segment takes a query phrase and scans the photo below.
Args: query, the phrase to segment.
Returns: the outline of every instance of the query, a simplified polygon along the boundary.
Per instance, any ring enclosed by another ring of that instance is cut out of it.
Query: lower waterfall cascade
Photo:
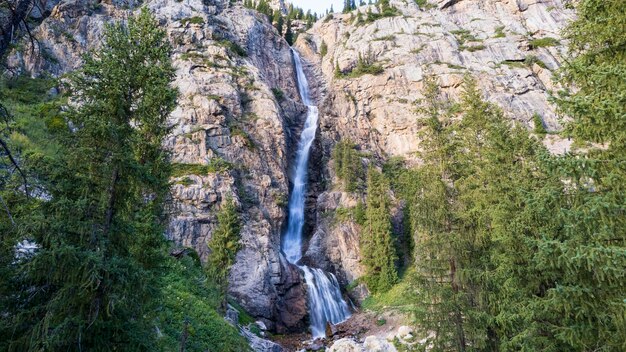
[[[307,290],[311,330],[313,338],[325,337],[326,323],[336,324],[346,320],[351,314],[348,306],[343,297],[336,277],[331,273],[327,273],[320,269],[297,264],[302,257],[302,232],[305,219],[304,216],[306,189],[308,178],[308,162],[311,148],[316,134],[319,115],[318,109],[311,100],[308,83],[303,67],[302,61],[297,51],[292,49],[294,63],[296,69],[298,89],[302,100],[308,109],[306,121],[302,131],[297,151],[293,187],[289,200],[289,213],[287,229],[283,237],[282,248],[289,262],[298,266],[304,274]]]

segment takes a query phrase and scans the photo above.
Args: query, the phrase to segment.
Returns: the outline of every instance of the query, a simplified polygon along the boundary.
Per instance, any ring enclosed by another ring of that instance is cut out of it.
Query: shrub
[[[193,16],[195,17],[190,17],[181,19],[180,21],[183,26],[185,26],[188,24],[193,24],[202,25],[204,24],[204,20],[202,17],[198,16]]]
[[[332,154],[335,166],[335,171],[342,184],[344,190],[348,192],[354,192],[363,186],[364,171],[362,163],[359,155],[355,148],[356,146],[350,141],[344,141],[337,144]]]
[[[327,55],[328,49],[327,45],[325,41],[322,41],[320,48],[320,55],[323,57]]]
[[[545,37],[545,38],[534,39],[529,42],[529,45],[531,49],[535,49],[543,47],[548,47],[555,46],[559,44],[559,42],[557,39],[549,37]]]
[[[548,133],[544,125],[543,119],[542,118],[539,114],[535,113],[532,118],[533,119],[534,131],[537,134],[541,136],[542,136]]]
[[[274,96],[278,101],[282,101],[284,98],[284,92],[279,88],[272,88],[271,90]]]

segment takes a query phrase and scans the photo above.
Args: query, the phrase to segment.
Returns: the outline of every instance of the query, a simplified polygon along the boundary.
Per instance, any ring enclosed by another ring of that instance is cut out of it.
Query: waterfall
[[[297,265],[302,256],[302,231],[304,223],[304,213],[306,190],[308,178],[308,163],[310,151],[316,133],[319,114],[317,107],[311,102],[308,83],[299,54],[292,49],[293,57],[296,69],[298,89],[302,100],[308,109],[306,121],[299,142],[296,158],[293,188],[289,201],[289,214],[287,230],[283,237],[283,250],[289,262]],[[307,286],[308,301],[310,310],[311,330],[314,338],[324,337],[326,322],[336,324],[345,320],[351,315],[348,306],[342,297],[338,282],[334,275],[317,268],[310,268],[306,266],[299,266],[303,272]]]

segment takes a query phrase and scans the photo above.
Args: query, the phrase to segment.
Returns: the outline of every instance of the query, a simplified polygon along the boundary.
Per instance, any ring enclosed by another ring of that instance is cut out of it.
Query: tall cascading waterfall
[[[289,201],[289,214],[287,230],[283,237],[283,250],[289,262],[297,265],[302,256],[302,232],[305,218],[304,217],[306,189],[308,178],[308,162],[311,147],[315,138],[319,115],[317,107],[313,105],[309,93],[308,81],[304,73],[302,62],[298,52],[292,49],[297,75],[297,82],[302,101],[308,108],[308,115],[300,139],[296,159],[293,188]],[[348,305],[342,297],[337,278],[331,273],[325,273],[322,269],[299,266],[304,273],[307,289],[310,312],[311,330],[314,338],[325,337],[326,322],[336,324],[345,320],[351,315]]]

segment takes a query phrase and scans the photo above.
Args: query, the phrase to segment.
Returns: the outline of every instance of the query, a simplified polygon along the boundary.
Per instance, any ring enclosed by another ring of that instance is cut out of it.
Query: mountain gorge
[[[565,0],[433,0],[428,1],[391,0],[321,17],[310,29],[301,26],[292,48],[266,15],[244,6],[243,2],[221,0],[13,0],[11,11],[3,11],[0,48],[6,60],[6,76],[57,78],[61,81],[84,64],[83,54],[100,50],[107,25],[126,20],[145,6],[167,34],[175,76],[172,84],[178,91],[177,103],[167,120],[168,134],[162,144],[170,154],[172,169],[169,194],[165,203],[165,236],[177,250],[192,249],[204,264],[212,254],[208,245],[217,227],[219,211],[231,198],[241,217],[239,247],[228,275],[226,316],[233,322],[246,315],[254,327],[243,330],[256,351],[277,351],[283,348],[256,336],[283,335],[304,336],[310,325],[310,305],[303,270],[287,259],[282,243],[289,219],[290,196],[294,183],[300,138],[309,110],[302,96],[292,49],[299,53],[313,103],[319,110],[319,122],[308,163],[301,264],[333,274],[353,312],[360,312],[372,293],[364,279],[368,271],[360,243],[367,229],[357,212],[368,203],[367,183],[373,184],[365,169],[385,171],[390,163],[399,162],[407,169],[429,163],[423,155],[429,147],[425,129],[428,83],[433,78],[443,103],[440,110],[453,120],[461,120],[465,83],[471,78],[483,99],[496,107],[510,123],[517,123],[553,155],[565,155],[576,147],[569,136],[560,134],[570,119],[553,103],[554,94],[564,87],[552,79],[569,53],[561,32],[577,17],[572,2]],[[414,235],[408,229],[408,202],[398,190],[390,186],[386,208],[398,250],[397,264],[405,270],[413,263],[411,248]],[[345,340],[330,351],[387,351],[397,350],[385,341],[358,344]],[[337,150],[339,145],[349,149],[358,172],[354,187],[348,186]],[[351,337],[354,327],[339,329],[326,342],[326,348],[341,337]],[[377,336],[393,334],[400,325],[410,325],[409,313],[402,320]],[[63,95],[63,86],[60,82],[44,94],[51,96]],[[277,10],[287,12],[283,0],[270,3]],[[376,317],[368,329],[385,319]]]

